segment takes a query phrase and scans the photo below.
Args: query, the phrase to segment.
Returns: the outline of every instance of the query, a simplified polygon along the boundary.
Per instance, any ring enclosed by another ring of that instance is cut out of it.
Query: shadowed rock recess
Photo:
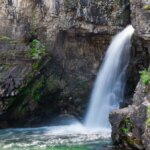
[[[150,35],[150,19],[149,2],[145,0],[132,0],[131,4],[129,0],[0,0],[0,128],[12,127],[39,126],[50,122],[53,117],[60,114],[71,114],[81,119],[85,112],[92,86],[100,65],[104,57],[105,52],[113,36],[127,25],[132,23],[137,32],[134,34],[131,54],[131,58],[125,95],[126,99],[122,107],[127,106],[135,101],[135,97],[132,99],[136,85],[139,80],[139,70],[149,67]],[[148,127],[144,129],[144,123],[139,128],[138,113],[132,110],[136,109],[140,115],[145,115],[144,110],[147,106],[142,104],[146,99],[139,94],[144,99],[134,106],[129,107],[130,111],[126,108],[112,113],[110,118],[113,128],[112,136],[114,143],[121,144],[128,140],[127,134],[120,133],[120,128],[126,124],[126,121],[134,123],[137,127],[135,132],[139,135],[137,140],[140,144],[135,145],[132,139],[135,135],[132,131],[131,142],[133,143],[125,142],[125,145],[131,145],[137,148],[146,147],[148,142],[147,134]],[[143,122],[145,117],[140,116]],[[128,113],[132,114],[134,121]],[[140,110],[141,108],[143,113],[141,114]],[[137,87],[137,92],[140,90]],[[143,136],[142,141],[140,136]],[[133,128],[132,124],[130,128]]]

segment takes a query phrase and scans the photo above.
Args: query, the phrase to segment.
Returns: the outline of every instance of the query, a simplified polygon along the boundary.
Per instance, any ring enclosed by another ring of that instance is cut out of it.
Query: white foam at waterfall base
[[[109,113],[113,110],[119,108],[119,104],[122,100],[123,102],[124,94],[124,89],[126,81],[126,72],[128,65],[130,57],[130,48],[131,44],[130,43],[132,35],[134,32],[134,28],[130,25],[129,25],[121,32],[114,37],[107,51],[102,65],[98,73],[96,81],[91,95],[89,107],[86,117],[85,122],[85,126],[88,128],[98,128],[102,130],[102,132],[104,128],[108,129],[112,129],[111,128],[109,121]]]
[[[2,150],[9,150],[15,148],[16,150],[20,149],[25,150],[23,149],[28,149],[32,147],[43,149],[47,147],[59,146],[68,145],[72,145],[92,144],[99,143],[103,141],[105,142],[103,143],[110,143],[110,131],[105,132],[101,132],[97,130],[90,130],[85,128],[80,122],[76,121],[75,123],[68,125],[49,126],[45,127],[37,128],[20,128],[12,129],[0,130],[0,146]]]
[[[33,136],[33,133],[38,134],[40,134],[42,132],[43,135],[60,136],[75,135],[73,136],[78,135],[92,135],[96,134],[102,137],[103,138],[109,138],[110,136],[110,130],[106,129],[103,130],[106,132],[100,132],[102,131],[97,128],[96,130],[96,128],[91,130],[92,129],[85,128],[81,123],[77,121],[77,122],[72,124],[66,125],[51,126],[47,126],[35,128],[16,128],[1,130],[0,138],[2,135],[3,137],[3,132],[5,136],[10,136],[12,134],[14,137],[13,133],[27,134],[31,132]]]

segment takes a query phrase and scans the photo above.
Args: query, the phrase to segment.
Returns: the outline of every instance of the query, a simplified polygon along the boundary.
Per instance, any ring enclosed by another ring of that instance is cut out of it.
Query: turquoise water
[[[7,146],[1,148],[1,150],[104,150],[105,147],[109,145],[110,145],[110,141],[99,141],[99,143],[88,144],[78,145],[72,145],[66,146],[68,145],[50,146],[43,147],[41,146],[37,146],[21,147],[14,146],[12,147],[8,147],[10,148],[6,147]]]
[[[108,131],[102,132],[97,130],[93,131],[86,129],[81,125],[80,124],[77,124],[73,125],[54,126],[50,127],[34,128],[30,128],[10,129],[0,130],[0,150],[103,150],[106,145],[111,145],[110,135],[110,131]]]

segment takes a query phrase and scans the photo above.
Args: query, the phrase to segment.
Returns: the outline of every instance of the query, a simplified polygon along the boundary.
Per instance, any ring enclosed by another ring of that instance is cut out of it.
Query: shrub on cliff
[[[45,46],[38,40],[34,39],[30,44],[30,48],[28,52],[28,56],[32,58],[33,59],[41,59],[44,54],[45,56]]]
[[[142,70],[144,71],[140,71],[140,75],[142,82],[146,85],[149,83],[150,79],[150,72],[146,70]]]

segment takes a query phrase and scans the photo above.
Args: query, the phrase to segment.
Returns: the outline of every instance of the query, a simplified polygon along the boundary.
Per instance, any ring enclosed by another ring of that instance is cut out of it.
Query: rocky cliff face
[[[0,20],[2,20],[0,24],[0,106],[1,122],[0,126],[2,127],[18,125],[25,125],[29,126],[36,125],[50,119],[51,116],[62,113],[69,113],[77,116],[81,116],[85,110],[85,105],[87,101],[92,85],[94,79],[99,66],[103,58],[104,53],[113,35],[125,26],[130,23],[130,5],[128,0],[104,0],[100,1],[94,0],[71,0],[38,0],[34,1],[30,0],[0,0]]]
[[[149,98],[150,91],[149,87],[150,87],[149,83],[146,85],[140,80],[136,88],[135,93],[132,100],[132,104],[125,108],[112,112],[110,116],[110,120],[112,125],[112,137],[114,144],[119,145],[118,149],[123,149],[121,148],[126,147],[126,149],[144,149],[148,150],[150,149],[149,140],[149,119],[150,115],[149,117],[150,96]],[[132,69],[137,72],[133,76],[140,74],[136,70],[141,70],[148,67],[150,58],[150,10],[149,8],[150,4],[148,1],[140,0],[133,0],[131,3],[131,17],[132,23],[134,27],[136,30],[133,40],[132,52],[136,52],[135,55],[136,55],[134,61],[131,62],[133,63],[138,62],[137,65],[137,69]],[[146,54],[148,56],[144,57],[142,57]],[[143,58],[147,58],[144,61]],[[139,55],[140,57],[137,56]]]

